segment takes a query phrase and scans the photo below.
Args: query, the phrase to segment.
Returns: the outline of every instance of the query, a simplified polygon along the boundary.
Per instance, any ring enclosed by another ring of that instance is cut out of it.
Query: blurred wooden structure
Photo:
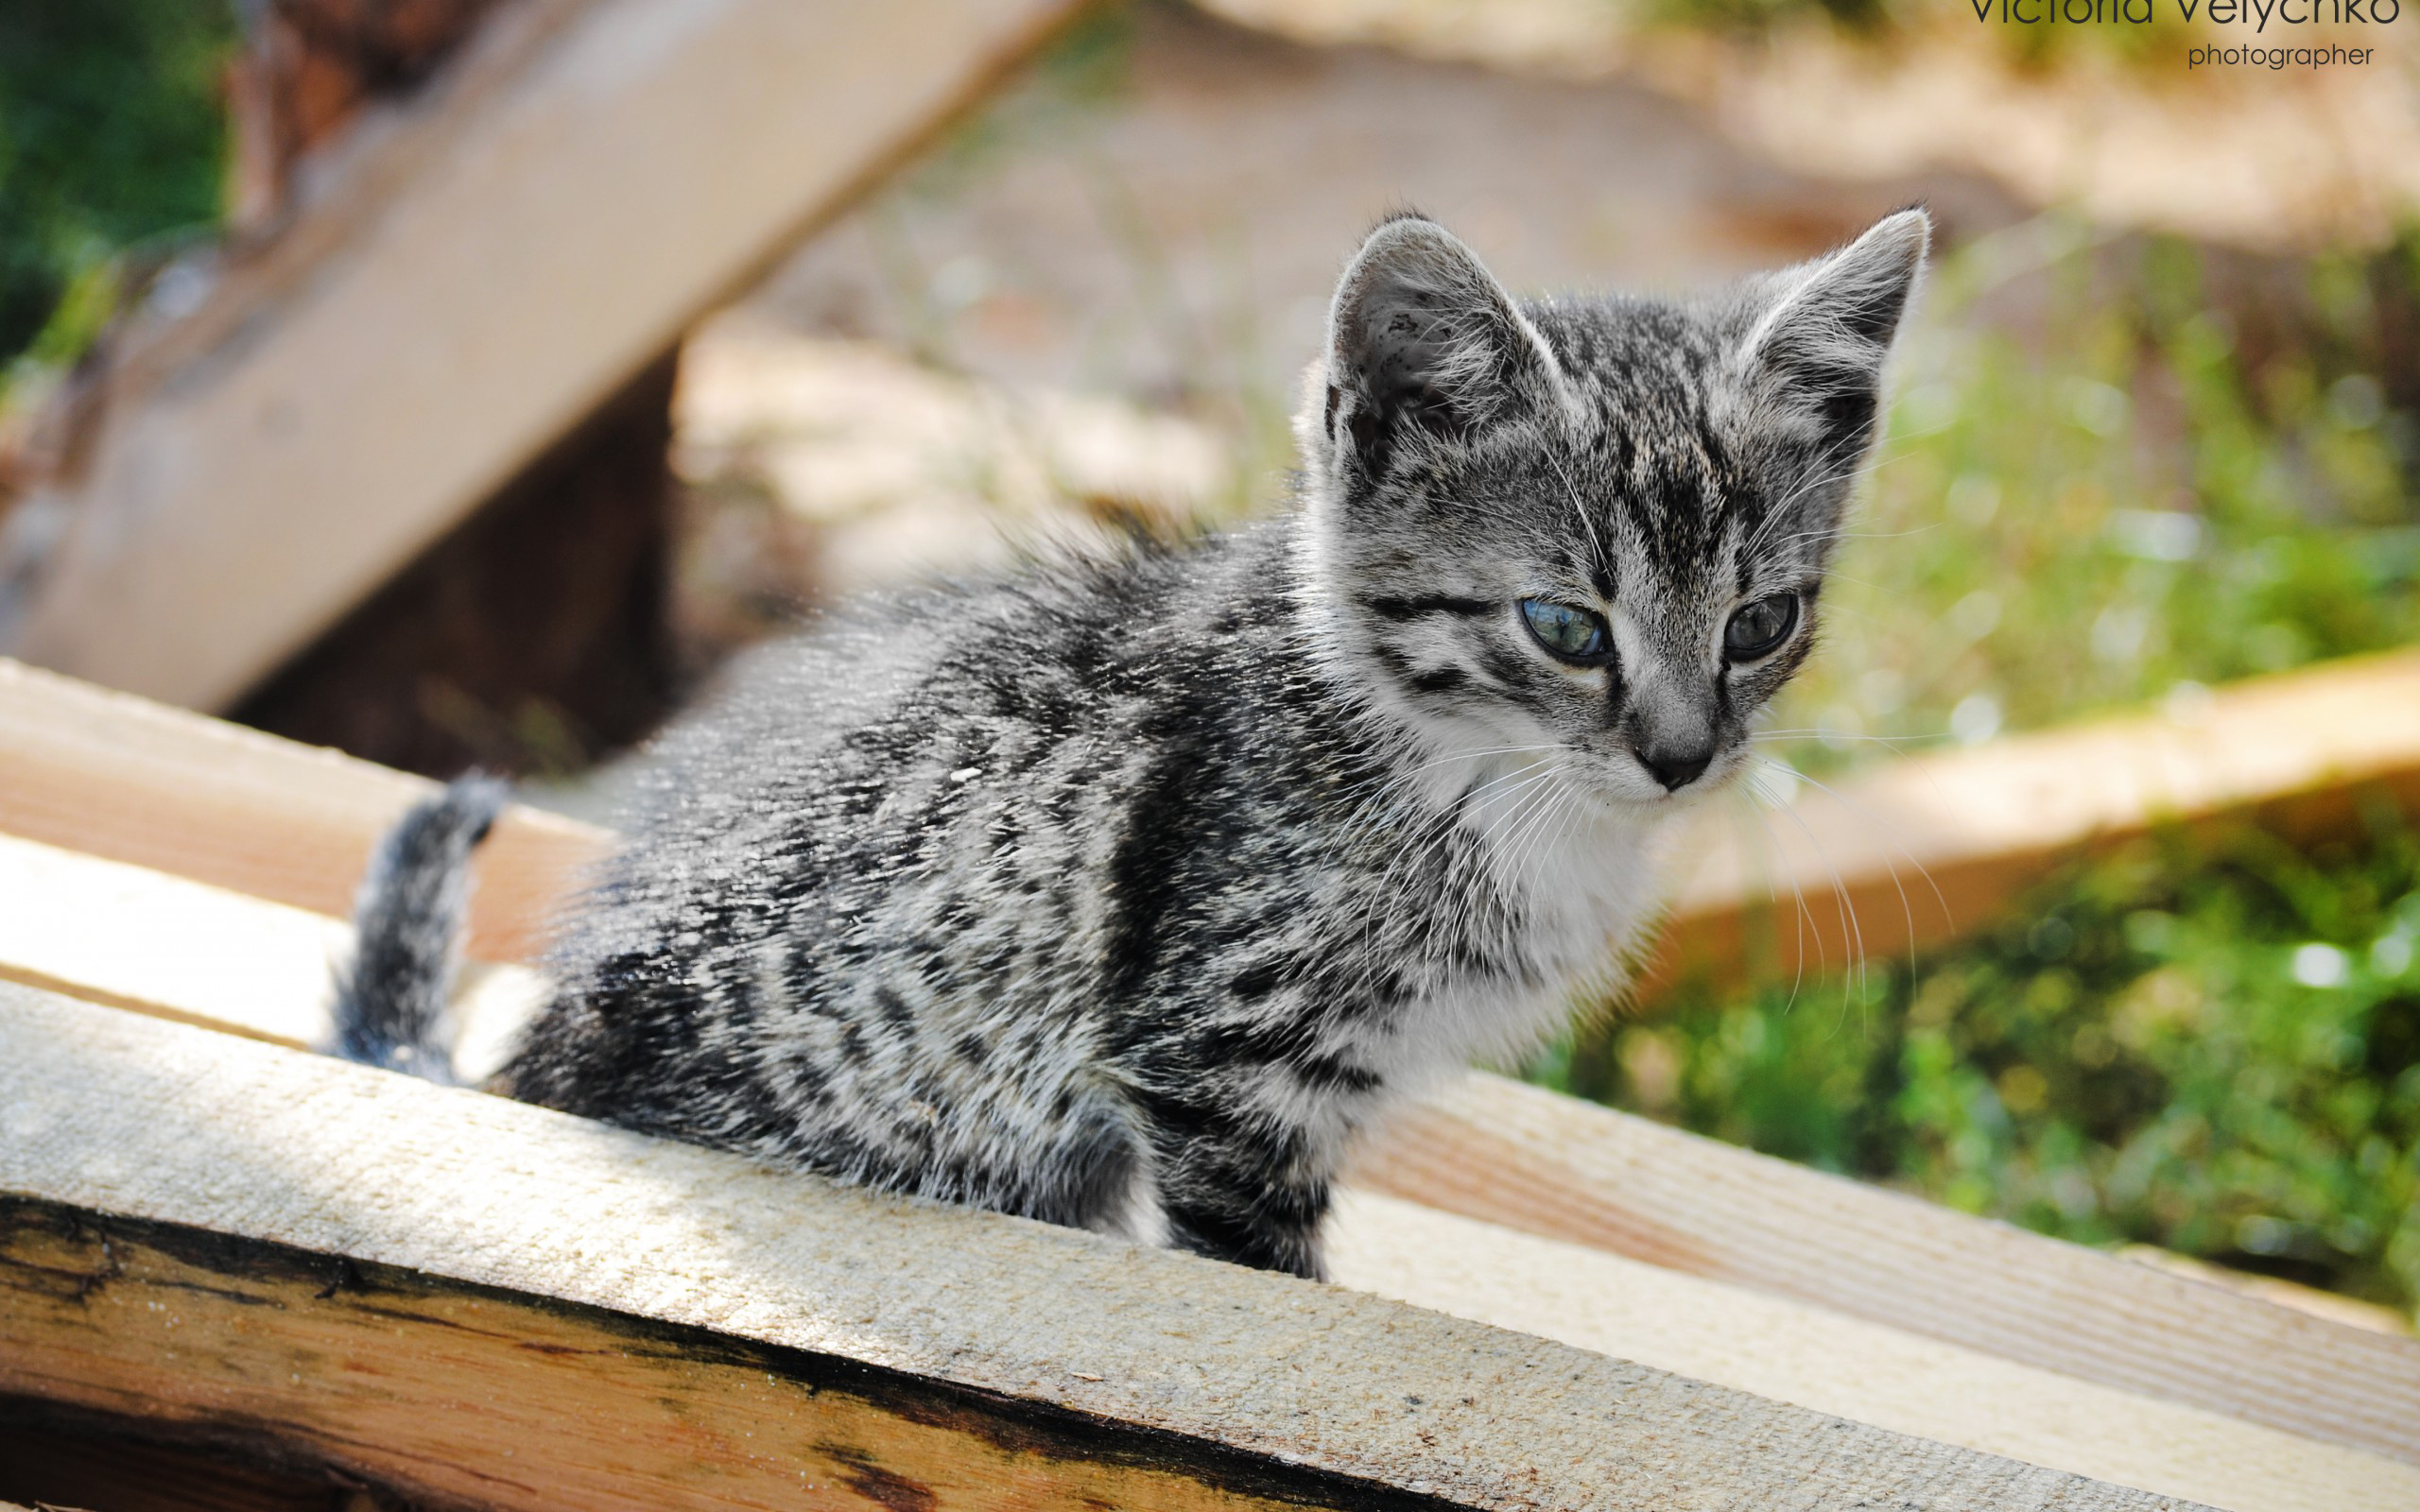
[[[1806,785],[1793,804],[1757,818],[1743,807],[1713,806],[1680,850],[1681,879],[1657,980],[1690,974],[1737,983],[1923,948],[1981,926],[2056,864],[2151,833],[2157,827],[2254,820],[2306,841],[2353,830],[2363,800],[2380,797],[2420,814],[2420,653],[2403,651],[2225,686],[2191,711],[2118,717],[1902,760],[1826,786]],[[0,831],[202,881],[332,917],[347,912],[357,868],[380,828],[417,790],[409,779],[25,669],[0,667]],[[484,851],[473,952],[490,961],[526,960],[537,948],[543,920],[579,865],[607,843],[600,832],[524,810]],[[106,813],[91,809],[92,783],[105,778],[116,798]],[[248,843],[249,834],[278,835],[275,847]]]
[[[308,1057],[343,905],[377,831],[426,784],[351,760],[19,668],[0,677],[0,1446],[36,1423],[43,1444],[150,1446],[75,1462],[137,1479],[220,1452],[416,1505],[991,1505],[1950,1506],[2402,1508],[2420,1503],[2420,1342],[2370,1333],[1481,1076],[1414,1116],[1367,1154],[1331,1240],[1340,1292],[972,1212],[890,1202],[523,1107]],[[484,856],[477,949],[493,963],[527,958],[539,916],[602,834],[516,810]],[[478,974],[464,1010],[475,1039],[527,998],[527,973],[501,963]]]
[[[1060,0],[521,0],[459,42],[486,7],[457,0],[369,9],[280,0],[251,74],[265,223],[193,310],[121,332],[56,475],[18,506],[17,556],[0,588],[0,650],[109,684],[441,767],[485,755],[472,727],[510,725],[528,699],[590,711],[610,738],[630,739],[656,713],[671,669],[661,621],[665,559],[663,444],[677,336],[977,97],[1072,9]],[[360,24],[355,43],[406,73],[456,55],[399,105],[361,112],[342,69],[311,52],[312,28]],[[442,675],[453,708],[431,712],[425,680]],[[299,173],[283,153],[321,141]],[[488,505],[485,536],[458,533]]]
[[[1710,810],[1682,852],[1671,926],[1656,968],[1659,983],[1694,975],[1724,983],[1807,974],[1870,958],[1897,957],[1982,926],[2059,865],[2138,839],[2163,827],[2253,821],[2303,843],[2359,833],[2364,804],[2381,799],[2420,816],[2420,650],[2369,656],[2235,683],[2163,711],[2109,717],[1889,762],[1825,784],[1806,780],[1787,806],[1758,814],[1746,801]]]

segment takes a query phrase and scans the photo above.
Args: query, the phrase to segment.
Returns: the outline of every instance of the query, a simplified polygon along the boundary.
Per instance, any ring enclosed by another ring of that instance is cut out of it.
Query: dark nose
[[[1639,752],[1642,763],[1668,790],[1676,791],[1693,782],[1704,772],[1711,762],[1713,751],[1710,746],[1694,747],[1649,747]]]

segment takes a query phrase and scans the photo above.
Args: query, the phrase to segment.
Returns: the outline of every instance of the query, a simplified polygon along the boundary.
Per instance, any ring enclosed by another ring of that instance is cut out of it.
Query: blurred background
[[[1515,288],[1684,289],[1821,250],[1910,200],[1933,209],[1942,254],[1901,360],[1891,429],[1840,562],[1826,645],[1774,718],[1773,760],[1810,781],[2119,710],[2190,711],[2225,683],[2420,642],[2420,57],[2402,26],[2329,39],[2377,49],[2365,66],[2277,72],[2186,66],[2205,33],[2176,26],[1992,27],[1947,0],[1157,0],[1017,8],[936,83],[870,44],[841,64],[803,50],[799,91],[837,67],[833,114],[752,128],[737,83],[703,144],[633,130],[626,221],[544,220],[563,183],[523,129],[559,76],[605,99],[701,36],[657,0],[90,0],[0,7],[0,650],[425,773],[486,765],[590,812],[604,770],[747,644],[836,596],[1137,529],[1170,537],[1251,518],[1286,498],[1289,410],[1340,261],[1377,214],[1410,202],[1453,226]],[[1651,1117],[2083,1242],[2200,1261],[2374,1327],[2408,1329],[2420,1293],[2420,841],[2392,800],[2363,794],[2324,836],[2197,824],[2066,864],[1961,939],[1920,955],[1745,987],[1686,982],[1591,1020],[1529,1074]],[[423,351],[426,313],[378,325],[388,284],[460,253],[441,356]],[[781,204],[735,232],[667,188],[753,174]],[[661,309],[616,291],[653,238],[682,253]],[[426,228],[488,183],[538,231],[506,239],[479,215]],[[278,459],[333,435],[331,471],[289,499]],[[526,369],[464,420],[439,401]],[[481,453],[451,459],[452,439],[510,410]],[[554,330],[614,335],[556,362]],[[527,312],[553,288],[567,303],[559,328]],[[914,103],[896,123],[856,100]]]

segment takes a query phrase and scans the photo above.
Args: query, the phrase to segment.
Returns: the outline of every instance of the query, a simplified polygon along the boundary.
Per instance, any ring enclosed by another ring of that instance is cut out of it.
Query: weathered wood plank
[[[115,395],[81,477],[27,505],[71,523],[0,634],[11,653],[105,683],[199,707],[227,706],[409,560],[804,230],[834,213],[1034,45],[1073,6],[1066,0],[596,0],[550,7],[516,71],[469,97],[436,96],[449,113],[420,152],[395,157],[373,208],[327,239],[282,299],[135,394]]]
[[[2255,816],[2292,835],[2342,832],[2366,796],[2385,795],[2420,813],[2420,653],[2393,653],[2229,686],[2188,720],[2163,714],[2099,722],[1890,764],[1755,820],[1720,805],[1677,848],[1682,868],[1663,968],[1732,977],[1847,960],[1858,946],[1879,954],[1936,942],[1981,923],[2060,859],[2143,834],[2161,822]],[[255,734],[0,661],[0,831],[174,872],[332,915],[344,913],[374,837],[425,784],[372,765]],[[596,828],[517,808],[483,854],[472,948],[484,959],[528,959],[541,945],[546,913],[611,837]],[[1835,902],[1836,881],[1858,922],[1852,930]]]
[[[2243,1512],[2407,1512],[2420,1504],[2420,1467],[2001,1358],[1777,1295],[1515,1231],[1396,1198],[1348,1191],[1329,1229],[1330,1261],[1339,1282],[1459,1316],[1515,1330],[1903,1433]]]
[[[2371,1332],[1785,1162],[1495,1076],[1470,1077],[1366,1149],[1351,1178],[1372,1189],[1519,1229],[1782,1297],[2064,1374],[2420,1465],[2420,1341]]]
[[[0,978],[105,1005],[296,1048],[316,1048],[327,1042],[333,973],[354,946],[350,924],[187,879],[0,834]],[[454,1005],[457,1066],[472,1080],[499,1067],[512,1037],[544,999],[544,979],[525,966],[469,964]]]
[[[567,1304],[192,1228],[0,1197],[0,1289],[12,1345],[0,1382],[12,1391],[143,1419],[155,1433],[280,1459],[303,1457],[412,1500],[437,1496],[480,1507],[631,1508],[778,1506],[790,1502],[866,1506],[1270,1508],[1298,1504],[1373,1508],[1439,1503],[1284,1468],[1202,1443],[804,1351]]]
[[[1947,1343],[1790,1296],[1559,1243],[1372,1195],[1349,1199],[1330,1229],[1336,1279],[1342,1283],[1893,1430],[2248,1512],[2394,1512],[2420,1500],[2420,1469],[2031,1364],[2020,1365],[1965,1342]],[[327,959],[347,932],[336,921],[135,868],[0,837],[0,974],[96,1001],[297,1045],[323,1039]],[[476,1070],[491,1066],[536,983],[524,968],[496,967],[461,1005]],[[2148,1274],[2118,1261],[2086,1256],[2100,1296],[2121,1298]],[[1954,1216],[1985,1265],[1998,1257],[1998,1230]],[[137,919],[173,960],[122,949],[126,919]],[[1713,1146],[1719,1176],[1775,1163]],[[1724,1243],[1764,1243],[1772,1233],[1724,1228]],[[1514,1183],[1535,1164],[1513,1161]]]
[[[1479,1077],[1432,1115],[1411,1120],[1369,1154],[1361,1179],[1430,1205],[1785,1297],[2046,1369],[2411,1460],[2420,1430],[2420,1347],[2311,1320],[2248,1298],[1785,1165],[1566,1100]],[[426,784],[371,766],[0,663],[0,829],[327,911],[342,908],[378,828]],[[541,917],[562,872],[603,845],[600,832],[519,810],[492,844],[475,907],[481,953],[509,959]],[[291,1012],[234,994],[168,1011],[296,1041]],[[478,1057],[492,1058],[502,1019],[477,1014]],[[120,1001],[144,995],[93,980],[89,995]],[[34,979],[69,987],[80,971],[58,964]],[[508,974],[491,985],[500,1003],[521,990]]]
[[[424,780],[0,660],[0,833],[179,875],[332,917],[345,916],[377,837],[412,801],[435,789]],[[523,806],[509,813],[479,854],[470,949],[482,959],[526,960],[542,949],[547,914],[608,841],[603,832]]]
[[[927,1491],[894,1505],[1081,1505],[1104,1462],[1126,1476],[1109,1499],[1139,1505],[1212,1505],[1200,1487],[1225,1493],[1156,1435],[1249,1463],[1299,1502],[1349,1506],[1340,1487],[1485,1507],[1862,1506],[2174,1508],[2187,1503],[1860,1425],[1635,1365],[1354,1294],[989,1214],[887,1200],[521,1105],[0,985],[0,1194],[15,1199],[0,1272],[0,1392],[277,1431],[386,1479],[492,1506],[767,1505],[818,1473]],[[1072,1461],[1030,1435],[1055,1411],[1153,1440]],[[654,1366],[735,1366],[711,1384]],[[908,1379],[932,1395],[919,1402],[877,1389]],[[953,1419],[939,1402],[994,1409]]]

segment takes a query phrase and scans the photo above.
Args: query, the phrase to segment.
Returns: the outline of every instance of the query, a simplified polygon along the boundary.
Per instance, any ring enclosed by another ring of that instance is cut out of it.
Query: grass
[[[1959,1208],[2086,1244],[2143,1243],[2386,1303],[2409,1314],[2420,1300],[2420,839],[2384,813],[2360,843],[2307,856],[2254,831],[2197,841],[2171,836],[2048,880],[1995,931],[1916,963],[1875,963],[1869,975],[1770,987],[1733,1000],[1685,989],[1651,1020],[1586,1031],[1537,1071],[1542,1080],[1762,1151],[1910,1190]]]
[[[224,0],[77,0],[0,6],[0,374],[21,362],[55,367],[74,362],[115,308],[125,259],[215,226],[219,216],[225,141],[219,80],[235,41],[234,9]]]
[[[2126,20],[2112,0],[2103,0],[2091,20],[2022,23],[2002,15],[1996,0],[1979,16],[1971,0],[1950,7],[1917,0],[1645,0],[1638,12],[1650,26],[1745,40],[1759,40],[1804,29],[1822,29],[1876,48],[1891,48],[1921,36],[1936,43],[1947,38],[1979,38],[2019,68],[2044,73],[2076,61],[2106,60],[2127,66],[2177,62],[2191,43],[2211,35],[2209,26],[2187,18],[2174,6],[2155,3],[2142,21]],[[2030,5],[2027,11],[2039,17],[2042,7]]]

